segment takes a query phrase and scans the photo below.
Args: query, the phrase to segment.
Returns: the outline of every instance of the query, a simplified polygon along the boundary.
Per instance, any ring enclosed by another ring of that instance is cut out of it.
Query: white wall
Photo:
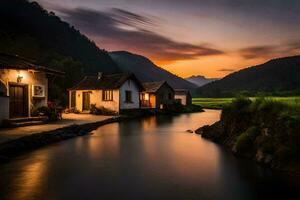
[[[175,94],[175,99],[180,99],[181,100],[181,104],[185,106],[187,104],[186,101],[186,95],[181,95]]]
[[[4,97],[0,96],[0,125],[2,125],[2,120],[7,119],[9,119],[9,97]]]
[[[139,88],[135,81],[130,79],[129,78],[120,88],[120,109],[136,109],[140,108],[140,107]],[[126,102],[126,98],[125,91],[127,90],[132,92],[132,102],[130,103]]]
[[[102,98],[102,90],[77,90],[76,93],[76,110],[82,112],[82,93],[85,92],[91,92],[90,95],[90,104],[96,104],[96,107],[104,107],[113,111],[118,112],[119,112],[119,90],[113,90],[113,100],[111,101],[103,101]],[[71,102],[68,103],[71,105]]]

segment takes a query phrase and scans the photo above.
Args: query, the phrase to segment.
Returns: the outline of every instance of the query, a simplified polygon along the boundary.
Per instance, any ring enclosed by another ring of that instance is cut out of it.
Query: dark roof
[[[175,89],[175,94],[182,95],[189,95],[190,93],[190,91],[185,89]]]
[[[146,82],[142,83],[143,86],[145,90],[145,92],[154,93],[165,83],[166,83],[165,81],[162,81],[158,82]]]
[[[85,76],[78,84],[68,90],[89,90],[108,89],[115,89],[120,88],[123,84],[123,83],[129,79],[133,79],[137,83],[141,90],[143,87],[139,80],[131,73],[123,73],[119,74],[115,74],[105,75],[103,74],[99,80],[97,76]]]
[[[165,85],[171,89],[171,90],[175,90],[166,82],[168,81],[162,81],[158,82],[146,82],[142,83],[145,90],[145,92],[151,93],[155,93],[164,85]]]
[[[9,69],[26,70],[31,69],[39,71],[43,71],[47,73],[54,74],[58,74],[62,75],[65,73],[60,71],[52,69],[42,66],[34,64],[33,61],[31,61],[22,57],[15,55],[11,55],[3,53],[0,53],[0,69]]]

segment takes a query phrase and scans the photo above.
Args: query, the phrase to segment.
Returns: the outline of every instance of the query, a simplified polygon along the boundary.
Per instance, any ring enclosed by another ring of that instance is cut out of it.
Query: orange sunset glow
[[[133,0],[129,3],[124,0],[117,0],[113,1],[105,0],[98,1],[94,0],[82,1],[66,0],[62,1],[58,0],[51,1],[45,0],[38,0],[47,10],[51,10],[85,34],[100,47],[110,51],[127,51],[146,56],[158,65],[180,76],[185,77],[193,75],[204,75],[208,77],[222,77],[234,71],[264,62],[272,58],[299,54],[300,44],[298,22],[300,18],[298,12],[299,5],[283,1],[266,1],[262,2],[257,0],[249,2],[223,0],[215,1],[198,1],[194,0],[184,1],[172,0],[152,1],[141,1]]]

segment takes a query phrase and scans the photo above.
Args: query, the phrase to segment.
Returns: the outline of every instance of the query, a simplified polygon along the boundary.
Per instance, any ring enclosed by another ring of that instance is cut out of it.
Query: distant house
[[[73,87],[69,89],[69,105],[70,109],[81,112],[85,112],[90,110],[92,104],[99,108],[103,108],[119,113],[126,110],[133,109],[140,109],[140,103],[139,94],[143,89],[142,85],[133,74],[129,73],[117,74],[105,75],[99,72],[98,76],[87,76],[82,79],[78,84]]]
[[[35,108],[42,106],[47,106],[48,96],[48,77],[59,75],[63,75],[64,73],[59,71],[44,67],[33,64],[32,62],[24,58],[17,56],[0,53],[0,119],[1,123],[4,119],[21,118],[26,118],[31,116],[31,111]]]
[[[169,105],[174,103],[174,98],[175,92],[173,88],[165,81],[162,82],[147,82],[143,83],[144,91],[140,93],[141,104],[141,108],[164,109],[165,108]]]
[[[175,100],[179,101],[182,105],[187,106],[192,104],[192,98],[189,90],[181,89],[175,89]]]

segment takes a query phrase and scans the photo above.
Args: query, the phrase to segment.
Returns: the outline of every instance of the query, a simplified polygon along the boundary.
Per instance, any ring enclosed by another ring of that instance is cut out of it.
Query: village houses
[[[86,76],[73,87],[68,90],[69,94],[69,110],[72,112],[85,113],[89,113],[92,106],[100,109],[103,108],[118,114],[131,110],[143,109],[156,110],[166,109],[175,102],[175,100],[179,101],[182,105],[186,106],[191,104],[191,96],[188,90],[174,90],[166,81],[141,83],[133,73],[106,74],[98,73],[98,75],[92,76]],[[33,110],[40,107],[47,106],[48,98],[48,81],[49,77],[54,77],[65,73],[42,66],[36,65],[24,58],[17,56],[9,55],[1,53],[0,56],[0,121],[7,120],[30,118]]]

